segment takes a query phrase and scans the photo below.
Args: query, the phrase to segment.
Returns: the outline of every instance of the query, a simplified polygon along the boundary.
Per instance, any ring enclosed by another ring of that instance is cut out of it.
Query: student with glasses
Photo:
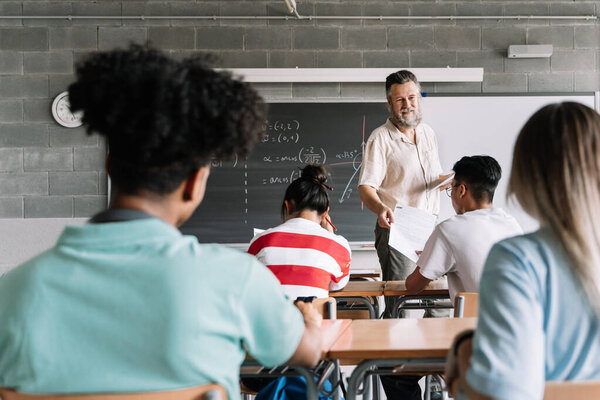
[[[600,255],[600,116],[596,111],[578,103],[567,102],[545,106],[533,115],[521,130],[515,145],[509,189],[526,212],[540,221],[540,230],[502,241],[494,246],[488,256],[481,280],[477,330],[459,336],[450,352],[446,376],[455,398],[512,400],[543,399],[545,381],[600,381]]]
[[[489,156],[482,155],[461,158],[453,167],[455,174],[451,185],[445,191],[451,199],[456,215],[442,222],[436,227],[427,241],[417,263],[417,269],[406,279],[406,287],[411,294],[419,293],[431,281],[447,276],[450,295],[452,300],[458,292],[478,292],[480,277],[486,257],[493,244],[505,238],[522,234],[522,230],[516,220],[502,209],[493,207],[493,199],[495,190],[501,177],[501,167],[495,159]]]

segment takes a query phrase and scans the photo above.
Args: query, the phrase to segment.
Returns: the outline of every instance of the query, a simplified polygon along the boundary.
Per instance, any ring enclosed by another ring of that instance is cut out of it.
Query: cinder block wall
[[[166,20],[45,20],[41,19],[9,20],[0,18],[0,218],[87,217],[106,205],[107,179],[102,169],[106,146],[95,137],[86,136],[83,130],[62,128],[53,121],[50,112],[51,101],[73,81],[74,64],[90,51],[110,49],[130,42],[151,43],[177,57],[209,52],[218,56],[217,66],[229,67],[485,67],[484,83],[425,84],[423,89],[429,92],[567,92],[600,90],[600,25],[598,21],[530,20],[512,21],[494,20],[316,21],[291,19],[286,21]],[[403,16],[446,15],[596,15],[600,13],[600,2],[596,1],[405,1],[319,1],[298,0],[300,15],[399,15]],[[96,15],[119,16],[154,15],[223,15],[275,16],[286,14],[283,0],[263,1],[50,1],[0,1],[0,15]],[[325,84],[263,84],[257,86],[267,98],[382,98],[381,84]],[[506,49],[509,44],[554,44],[554,55],[549,59],[507,60]]]

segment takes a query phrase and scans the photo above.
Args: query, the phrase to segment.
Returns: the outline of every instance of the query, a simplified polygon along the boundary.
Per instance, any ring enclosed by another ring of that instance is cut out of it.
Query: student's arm
[[[248,256],[247,261],[248,275],[239,278],[244,282],[243,287],[236,297],[236,303],[232,311],[238,314],[241,330],[241,339],[247,351],[259,362],[268,367],[273,367],[289,361],[295,364],[310,367],[314,365],[314,361],[320,357],[321,341],[319,334],[320,316],[312,306],[299,303],[299,308],[283,295],[279,281],[266,267],[258,262],[254,257]]]
[[[428,239],[423,249],[417,262],[417,267],[413,273],[406,279],[406,288],[411,294],[415,294],[421,291],[433,280],[440,279],[442,276],[450,271],[455,263],[452,250],[442,231],[442,225],[440,224],[434,230]]]
[[[422,291],[432,280],[424,277],[421,275],[419,266],[418,265],[411,275],[408,276],[405,282],[407,291],[411,294],[416,294]]]
[[[335,261],[336,265],[332,267],[332,271],[331,280],[329,286],[330,291],[342,290],[347,284],[350,278],[349,273],[352,256],[350,246],[346,239],[341,236],[338,236],[338,244],[330,249],[330,255]]]
[[[313,306],[311,303],[306,303],[299,301],[295,303],[303,315],[305,327],[302,337],[293,355],[285,364],[303,366],[309,368],[313,367],[319,361],[322,345],[322,339],[319,328],[322,321],[322,317]]]
[[[391,225],[390,224],[394,222],[393,211],[381,201],[374,187],[366,185],[360,185],[358,188],[361,200],[367,207],[370,210],[378,215],[378,225],[383,228],[390,229]]]
[[[450,371],[447,370],[446,377],[449,387],[450,396],[458,400],[468,399],[471,400],[494,400],[494,398],[479,393],[470,386],[465,379],[466,373],[470,365],[470,359],[472,355],[472,339],[467,339],[462,341],[456,351],[456,356],[452,358],[451,364],[448,367]],[[453,374],[453,369],[457,376],[452,376]]]

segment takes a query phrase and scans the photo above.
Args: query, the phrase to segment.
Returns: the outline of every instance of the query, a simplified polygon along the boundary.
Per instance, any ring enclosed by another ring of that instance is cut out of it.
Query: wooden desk
[[[328,353],[333,346],[336,342],[342,335],[351,325],[352,320],[347,320],[341,319],[339,320],[323,320],[320,328],[322,339],[322,346],[321,359],[324,359],[328,357]]]
[[[348,388],[347,399],[355,400],[361,382],[365,379],[365,373],[372,368],[376,369],[373,373],[377,374],[377,369],[387,367],[392,368],[399,365],[409,365],[417,363],[425,369],[429,366],[435,366],[439,369],[443,366],[448,351],[455,336],[460,332],[467,329],[474,329],[476,325],[476,318],[432,318],[428,319],[395,319],[373,320],[354,320],[350,326],[340,337],[328,353],[329,359],[360,361],[350,377]]]
[[[402,296],[409,295],[408,290],[407,292],[405,281],[386,281],[383,291],[383,294],[387,296]],[[425,294],[442,295],[448,295],[449,293],[447,283],[447,281],[443,280],[434,280],[429,283],[421,293]]]
[[[383,295],[383,290],[385,282],[377,281],[350,281],[344,288],[338,291],[330,291],[328,296],[337,298],[342,297],[352,297],[373,296],[375,297]]]
[[[399,296],[395,300],[391,314],[394,318],[398,317],[400,309],[412,309],[435,308],[452,308],[451,302],[445,302],[445,304],[431,306],[429,305],[425,306],[417,304],[415,305],[412,304],[406,305],[409,300],[449,300],[449,292],[446,280],[436,280],[430,282],[425,288],[425,289],[417,294],[409,294],[406,289],[405,281],[386,281],[384,287],[383,294],[386,296]]]
[[[335,298],[337,302],[343,301],[354,302],[360,302],[366,307],[369,313],[369,316],[372,320],[379,317],[377,297],[383,295],[383,289],[385,282],[377,281],[350,281],[342,290],[329,292],[329,296]]]

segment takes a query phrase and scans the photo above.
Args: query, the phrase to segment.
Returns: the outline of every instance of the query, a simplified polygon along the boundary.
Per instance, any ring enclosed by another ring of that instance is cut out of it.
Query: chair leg
[[[431,386],[431,375],[426,375],[425,380],[424,396],[424,400],[431,400],[431,392],[430,394]]]

